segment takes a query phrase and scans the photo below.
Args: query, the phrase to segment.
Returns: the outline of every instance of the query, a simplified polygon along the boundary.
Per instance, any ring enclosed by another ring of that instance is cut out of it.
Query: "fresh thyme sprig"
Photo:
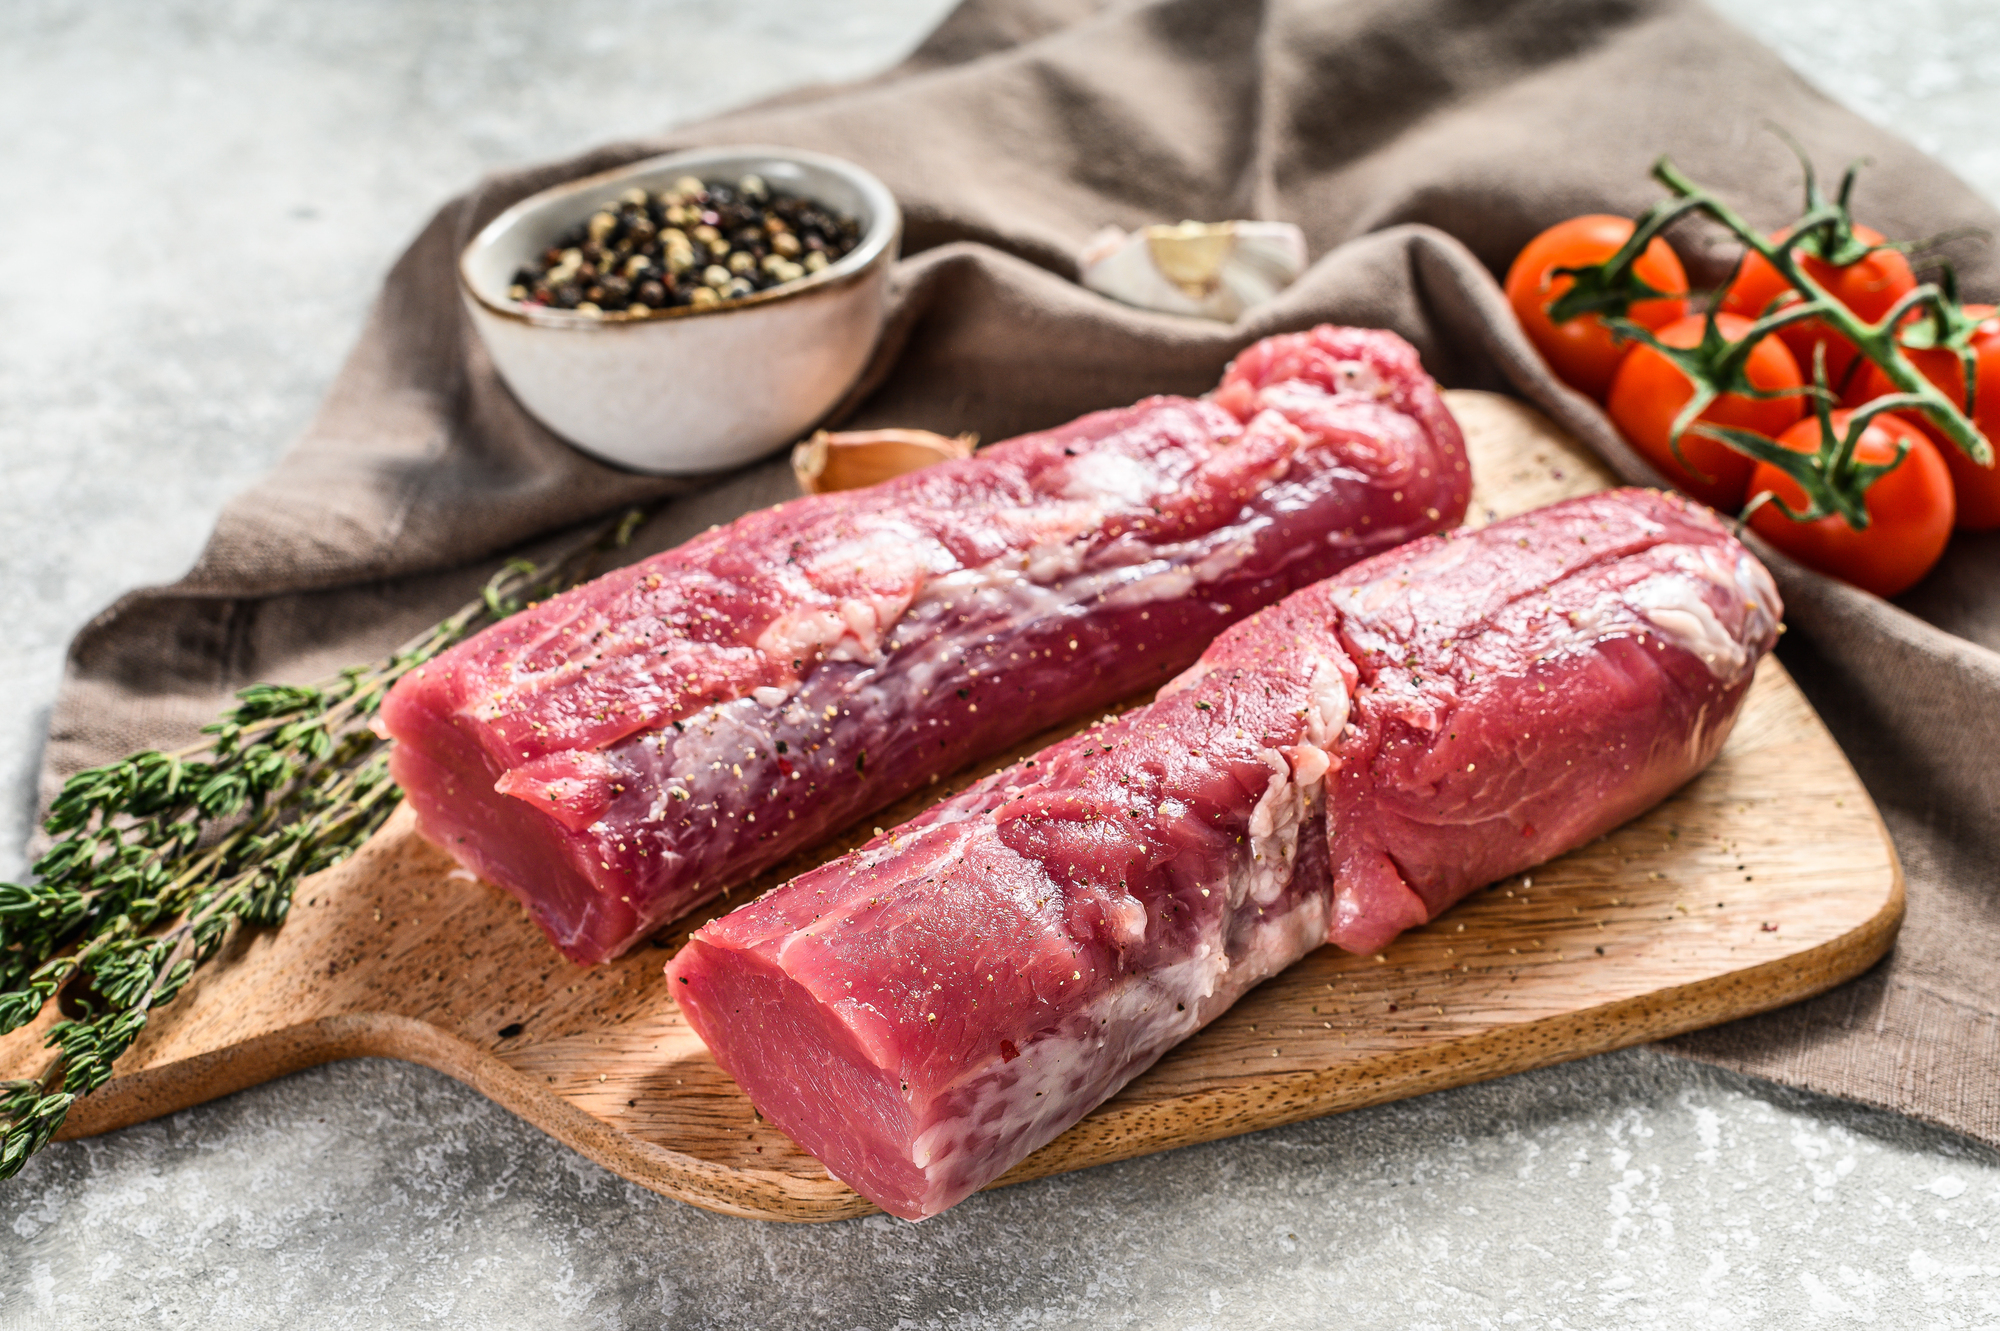
[[[1859,464],[1854,457],[1855,443],[1867,420],[1885,410],[1922,410],[1954,445],[1981,466],[1993,463],[1993,447],[1970,417],[1971,401],[1958,402],[1931,383],[1905,354],[1906,349],[1946,348],[1967,364],[1968,395],[1972,388],[1970,344],[1980,322],[1964,314],[1949,268],[1939,282],[1919,284],[1875,322],[1866,321],[1816,281],[1800,258],[1806,254],[1837,266],[1855,263],[1874,248],[1857,236],[1848,206],[1856,171],[1850,167],[1832,200],[1821,192],[1810,162],[1794,144],[1805,170],[1805,212],[1778,240],[1770,239],[1662,156],[1652,174],[1672,195],[1636,218],[1634,233],[1619,251],[1601,264],[1555,270],[1574,279],[1570,288],[1548,308],[1554,322],[1597,313],[1623,337],[1650,346],[1683,369],[1695,391],[1671,425],[1669,445],[1685,467],[1680,440],[1694,431],[1786,472],[1806,494],[1806,509],[1792,516],[1803,522],[1837,514],[1857,531],[1868,526],[1865,492],[1890,467]],[[1799,297],[1764,311],[1737,339],[1723,336],[1711,308],[1701,344],[1691,348],[1668,347],[1650,330],[1624,316],[1631,303],[1659,294],[1639,280],[1633,267],[1660,231],[1689,214],[1702,214],[1725,228],[1773,267]],[[1820,363],[1812,367],[1813,382],[1802,389],[1762,391],[1749,384],[1745,367],[1752,347],[1779,328],[1813,318],[1844,337],[1881,370],[1897,391],[1857,413],[1844,434],[1835,433],[1827,408],[1838,398]],[[1698,420],[1703,411],[1724,393],[1759,399],[1800,393],[1814,399],[1823,443],[1814,453],[1795,452],[1759,435]]]
[[[11,1176],[51,1140],[77,1099],[109,1080],[113,1064],[143,1031],[151,1011],[171,1001],[235,928],[280,925],[301,879],[346,859],[385,821],[402,796],[387,774],[387,743],[370,725],[388,689],[403,676],[475,632],[586,577],[600,554],[626,543],[644,515],[634,510],[574,549],[541,565],[512,561],[489,580],[480,597],[373,665],[350,668],[314,685],[257,684],[237,693],[238,705],[204,730],[205,740],[171,753],[145,752],[70,777],[43,823],[55,842],[34,864],[31,884],[0,883],[0,1035],[28,1024],[55,998],[68,1015],[51,1026],[44,1045],[58,1050],[38,1077],[0,1083],[0,1180]]]

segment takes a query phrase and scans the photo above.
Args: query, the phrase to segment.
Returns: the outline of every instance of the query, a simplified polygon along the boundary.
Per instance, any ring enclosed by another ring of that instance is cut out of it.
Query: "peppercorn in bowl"
[[[735,467],[797,440],[833,406],[857,378],[881,329],[901,228],[900,210],[884,185],[852,163],[799,149],[728,147],[677,152],[555,187],[515,204],[483,229],[460,255],[459,272],[463,300],[503,380],[529,414],[584,451],[639,471],[691,474]]]

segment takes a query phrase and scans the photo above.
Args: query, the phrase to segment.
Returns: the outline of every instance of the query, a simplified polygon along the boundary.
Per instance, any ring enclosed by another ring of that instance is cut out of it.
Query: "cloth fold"
[[[1763,226],[1797,214],[1799,168],[1767,124],[1783,125],[1825,168],[1871,157],[1854,200],[1860,218],[1895,237],[2000,230],[1995,210],[1912,147],[1829,102],[1763,49],[1692,0],[1126,0],[967,0],[899,67],[857,85],[804,91],[664,135],[489,179],[442,208],[390,272],[358,344],[312,424],[271,475],[229,505],[195,567],[176,585],[129,593],[78,634],[51,723],[44,796],[69,772],[143,747],[184,742],[247,680],[308,678],[377,655],[464,600],[501,556],[628,505],[674,498],[641,543],[652,550],[790,492],[780,460],[718,482],[637,476],[586,459],[527,416],[501,385],[459,306],[454,257],[475,231],[509,204],[547,185],[676,147],[764,141],[828,151],[863,163],[896,191],[908,223],[887,332],[836,419],[1002,437],[1159,392],[1201,392],[1236,350],[1263,335],[1331,321],[1390,327],[1412,341],[1443,384],[1508,390],[1536,403],[1631,481],[1657,481],[1594,405],[1556,382],[1520,334],[1493,277],[1536,231],[1577,212],[1636,213],[1659,195],[1646,172],[1662,152]],[[1815,1001],[1669,1042],[1680,1053],[1918,1116],[2000,1145],[2000,896],[1994,882],[2000,830],[2000,539],[1960,537],[1927,583],[1891,606],[1773,557],[1793,628],[1782,654],[1877,798],[1906,865],[1910,917],[1894,954],[1866,976]],[[1073,254],[1092,231],[1189,218],[1265,217],[1299,223],[1318,262],[1280,297],[1227,326],[1121,308],[1075,285]],[[1958,241],[1946,247],[1972,299],[2000,296],[2000,264],[1986,247]],[[1692,224],[1672,235],[1699,282],[1727,271],[1727,240]]]

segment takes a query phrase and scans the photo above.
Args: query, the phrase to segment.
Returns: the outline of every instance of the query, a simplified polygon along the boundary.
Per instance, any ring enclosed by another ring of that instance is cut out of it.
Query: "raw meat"
[[[884,1210],[916,1220],[949,1207],[1055,1136],[1256,984],[1325,942],[1370,952],[1482,885],[1579,845],[1654,804],[1711,761],[1729,731],[1758,661],[1774,642],[1780,606],[1768,573],[1706,510],[1654,492],[1620,491],[1578,499],[1483,529],[1421,540],[1296,594],[1229,630],[1155,700],[990,777],[918,819],[702,928],[667,968],[686,1017],[763,1114]]]
[[[613,957],[672,918],[940,775],[1166,680],[1229,623],[1358,559],[1459,520],[1470,488],[1460,435],[1410,346],[1387,332],[1322,327],[1247,348],[1211,399],[1152,398],[859,491],[808,497],[761,512],[546,602],[487,631],[399,683],[381,713],[397,743],[391,763],[428,836],[477,873],[517,894],[561,950],[582,963]]]

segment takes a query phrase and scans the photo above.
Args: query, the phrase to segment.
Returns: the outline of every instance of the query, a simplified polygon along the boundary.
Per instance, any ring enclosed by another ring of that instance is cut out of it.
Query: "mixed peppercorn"
[[[521,303],[608,316],[636,316],[680,306],[712,306],[797,280],[828,267],[851,251],[861,238],[859,224],[804,197],[775,193],[761,177],[746,174],[733,187],[684,175],[659,194],[635,187],[563,234],[542,254],[540,269],[523,267],[516,274],[508,296]]]

